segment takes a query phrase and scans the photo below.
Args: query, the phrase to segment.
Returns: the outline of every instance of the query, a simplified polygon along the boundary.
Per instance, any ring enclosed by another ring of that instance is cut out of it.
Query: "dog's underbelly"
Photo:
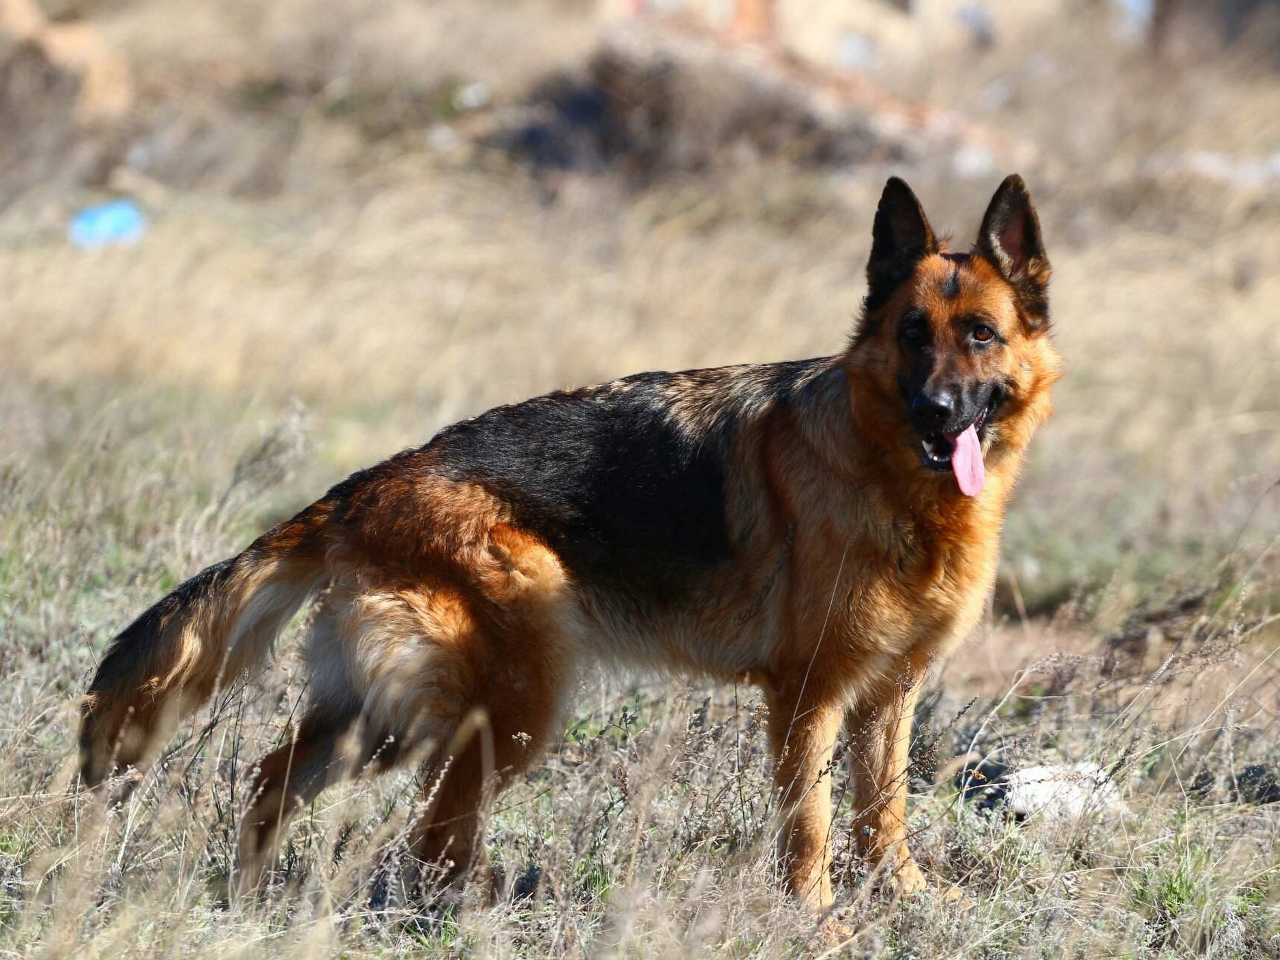
[[[584,645],[588,654],[607,665],[707,677],[711,679],[727,679],[764,668],[769,662],[778,633],[774,610],[751,610],[741,604],[717,603],[714,596],[705,596],[703,605],[692,602],[664,609],[638,607],[626,599],[600,590],[583,590],[581,598],[585,624]]]

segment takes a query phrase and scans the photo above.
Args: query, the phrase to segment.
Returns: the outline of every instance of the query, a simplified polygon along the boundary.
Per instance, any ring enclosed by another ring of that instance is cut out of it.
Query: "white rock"
[[[1094,763],[1081,762],[1073,764],[1037,766],[1011,772],[1002,783],[1006,808],[1019,817],[1040,816],[1057,819],[1071,819],[1102,812],[1119,812],[1123,810],[1118,789],[1104,770]]]

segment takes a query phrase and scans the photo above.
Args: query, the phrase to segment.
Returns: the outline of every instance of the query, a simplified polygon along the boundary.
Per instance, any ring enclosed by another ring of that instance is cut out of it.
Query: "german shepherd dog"
[[[207,568],[146,611],[113,641],[82,704],[81,773],[88,786],[146,763],[184,715],[269,654],[275,637],[309,596],[318,595],[306,645],[310,706],[288,744],[260,759],[242,825],[240,890],[256,886],[290,817],[338,779],[434,752],[411,852],[442,888],[455,888],[483,866],[485,804],[552,740],[583,665],[599,661],[759,683],[767,701],[780,811],[780,856],[789,888],[807,908],[830,908],[831,757],[843,722],[851,733],[856,847],[904,894],[925,885],[908,849],[905,826],[907,750],[914,704],[925,673],[978,624],[993,585],[1003,513],[1032,434],[1047,416],[1060,361],[1048,334],[1048,264],[1035,211],[1022,179],[1010,175],[994,193],[971,253],[947,253],[905,182],[889,179],[876,211],[863,314],[843,354],[808,360],[640,375],[504,406],[444,429],[428,443],[355,474],[236,556]]]

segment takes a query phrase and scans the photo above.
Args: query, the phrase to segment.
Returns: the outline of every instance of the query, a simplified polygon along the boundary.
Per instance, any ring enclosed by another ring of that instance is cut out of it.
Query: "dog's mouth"
[[[921,438],[923,463],[929,470],[942,473],[953,472],[961,492],[968,496],[978,496],[985,483],[985,469],[983,447],[991,417],[1000,402],[999,391],[993,391],[992,395],[969,424],[960,430],[930,433]]]
[[[962,434],[967,433],[971,427],[980,442],[985,440],[987,423],[991,408],[988,406],[980,411],[973,421],[961,431],[932,433],[924,436],[921,440],[925,465],[938,472],[945,472],[951,470],[953,457]]]

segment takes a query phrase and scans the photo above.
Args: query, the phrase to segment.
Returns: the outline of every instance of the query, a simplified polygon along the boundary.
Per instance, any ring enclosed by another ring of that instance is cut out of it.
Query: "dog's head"
[[[854,415],[904,469],[937,474],[953,489],[974,497],[984,488],[986,471],[1019,455],[1050,410],[1050,389],[1062,365],[1049,336],[1047,288],[1050,272],[1037,216],[1022,178],[1012,175],[1000,185],[988,207],[970,253],[949,253],[936,237],[917,198],[903,181],[894,177],[887,182],[875,217],[864,312],[846,358]]]

